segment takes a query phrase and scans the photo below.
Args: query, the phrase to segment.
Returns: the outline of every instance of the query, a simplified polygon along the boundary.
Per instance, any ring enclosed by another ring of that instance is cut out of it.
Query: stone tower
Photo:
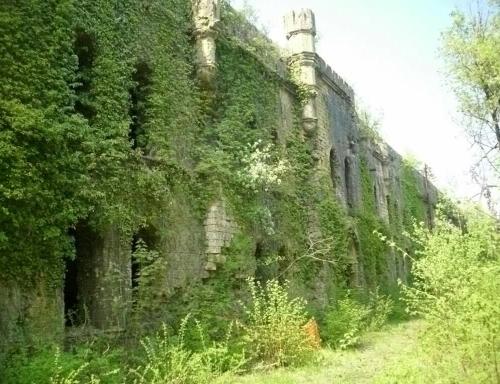
[[[316,76],[317,58],[315,43],[316,28],[314,13],[309,9],[303,9],[299,11],[292,11],[284,16],[284,20],[285,30],[290,54],[289,61],[298,71],[296,75],[298,80],[307,92],[307,98],[303,103],[302,119],[305,132],[310,136],[315,133],[317,126],[317,117],[316,98],[318,85]]]
[[[219,0],[192,0],[192,7],[194,23],[194,34],[196,41],[196,57],[198,77],[206,87],[211,88],[213,85],[216,69],[216,41],[217,34],[216,25],[220,20],[220,4]]]

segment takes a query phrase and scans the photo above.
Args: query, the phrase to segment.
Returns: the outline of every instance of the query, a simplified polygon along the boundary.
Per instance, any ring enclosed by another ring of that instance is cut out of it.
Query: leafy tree
[[[462,211],[466,219],[464,228],[455,225],[443,211],[439,211],[433,232],[424,227],[418,227],[414,238],[421,247],[412,263],[412,272],[415,278],[413,286],[406,287],[405,291],[410,309],[423,317],[427,322],[424,338],[424,346],[429,349],[431,354],[445,371],[454,371],[461,376],[459,382],[499,382],[498,357],[500,345],[498,334],[500,327],[500,285],[499,281],[500,267],[499,256],[500,238],[497,226],[497,221],[475,207],[467,207]],[[450,369],[454,364],[457,369]]]
[[[451,86],[458,100],[460,109],[467,131],[475,147],[479,149],[481,157],[474,168],[473,173],[475,179],[483,184],[483,193],[490,194],[489,189],[493,186],[491,180],[500,177],[499,157],[500,153],[500,0],[491,0],[487,3],[479,2],[466,13],[457,10],[452,13],[452,25],[443,35],[442,53],[446,63]]]

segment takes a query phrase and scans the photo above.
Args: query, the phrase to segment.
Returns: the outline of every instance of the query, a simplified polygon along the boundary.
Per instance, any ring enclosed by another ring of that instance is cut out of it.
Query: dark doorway
[[[78,268],[76,257],[75,258],[66,262],[66,268],[64,280],[64,303],[65,325],[68,326],[80,325],[81,321],[81,317],[79,313],[78,301],[79,297],[77,280]],[[70,236],[74,238],[75,234],[73,228],[70,232]]]
[[[66,261],[66,269],[64,279],[64,304],[65,322],[66,326],[78,326],[84,324],[89,319],[95,294],[96,284],[95,280],[96,258],[96,250],[100,245],[100,239],[95,232],[85,223],[80,223],[68,231],[68,235],[72,238],[74,245],[74,259]]]

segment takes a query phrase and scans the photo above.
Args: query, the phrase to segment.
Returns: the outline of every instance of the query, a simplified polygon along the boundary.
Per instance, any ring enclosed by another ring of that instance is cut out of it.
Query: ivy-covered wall
[[[295,292],[308,298],[313,309],[320,310],[344,288],[390,288],[408,269],[373,235],[373,229],[402,240],[402,231],[410,229],[413,218],[426,221],[436,200],[435,187],[383,143],[363,135],[357,120],[352,90],[316,55],[314,59],[317,84],[306,92],[289,68],[293,63],[272,43],[226,4],[211,0],[119,0],[24,0],[0,4],[0,201],[0,330],[4,349],[16,339],[28,338],[33,342],[74,329],[142,330],[193,312],[205,317],[217,333],[217,322],[226,320],[236,308],[246,277],[289,279]],[[304,109],[311,105],[314,97],[318,124],[315,132],[304,131]]]

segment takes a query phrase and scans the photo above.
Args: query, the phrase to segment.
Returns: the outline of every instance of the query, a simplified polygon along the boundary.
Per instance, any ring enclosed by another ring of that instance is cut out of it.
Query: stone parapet
[[[350,85],[344,80],[318,55],[317,62],[317,70],[321,75],[323,79],[328,84],[334,89],[341,95],[345,96],[349,101],[354,102],[355,98],[354,92]]]

